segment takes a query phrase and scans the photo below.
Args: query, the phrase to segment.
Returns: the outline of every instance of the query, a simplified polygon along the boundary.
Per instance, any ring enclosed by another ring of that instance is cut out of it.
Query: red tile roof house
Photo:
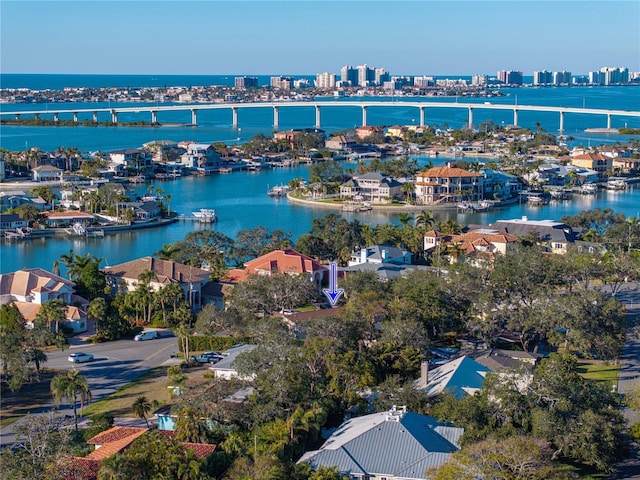
[[[86,444],[95,445],[95,450],[85,457],[73,457],[69,462],[67,478],[70,480],[97,480],[97,475],[102,461],[114,455],[123,453],[138,438],[151,430],[147,428],[115,426],[89,439]],[[183,442],[184,447],[189,450],[192,450],[196,457],[200,459],[205,458],[212,454],[216,449],[216,445],[210,444],[195,443]],[[170,437],[174,439],[173,432],[169,432]],[[159,432],[165,434],[167,432]]]
[[[224,277],[223,282],[234,284],[244,281],[251,274],[270,275],[276,273],[298,275],[306,275],[320,287],[322,283],[328,276],[329,271],[326,266],[320,264],[315,260],[292,249],[287,249],[283,250],[276,250],[250,261],[245,263],[245,269],[233,269]]]
[[[0,304],[15,304],[27,322],[32,323],[39,312],[42,304],[48,301],[60,299],[67,305],[65,319],[60,319],[61,323],[72,329],[77,333],[87,331],[87,317],[83,308],[87,307],[89,302],[85,299],[74,294],[75,283],[40,268],[31,268],[5,274],[0,274]]]
[[[423,172],[416,174],[415,189],[416,202],[419,204],[426,204],[453,203],[461,201],[464,198],[474,201],[482,199],[484,190],[484,177],[479,173],[473,172],[458,168],[447,166],[435,167]]]

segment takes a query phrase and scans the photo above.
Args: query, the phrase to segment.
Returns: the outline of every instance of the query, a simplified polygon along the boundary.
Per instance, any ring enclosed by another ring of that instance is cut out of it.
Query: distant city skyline
[[[499,70],[517,70],[531,77],[534,71],[569,71],[581,75],[605,67],[627,67],[631,72],[640,71],[640,1],[616,1],[367,1],[144,1],[1,0],[0,5],[0,72],[5,73],[106,74],[311,75],[326,72],[339,74],[343,65],[369,65],[383,68],[392,75],[496,75]]]

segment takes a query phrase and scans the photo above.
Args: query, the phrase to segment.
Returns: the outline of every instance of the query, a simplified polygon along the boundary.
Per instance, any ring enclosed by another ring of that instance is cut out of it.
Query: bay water
[[[13,242],[0,241],[0,273],[6,273],[24,267],[41,267],[50,270],[54,261],[71,249],[78,254],[90,253],[104,259],[103,265],[112,265],[154,253],[164,245],[183,239],[188,232],[209,227],[234,238],[238,231],[261,225],[271,230],[280,229],[291,233],[294,239],[311,228],[312,220],[333,210],[291,204],[287,200],[266,196],[270,187],[287,183],[294,178],[308,179],[308,166],[294,167],[202,177],[189,177],[154,183],[153,189],[160,188],[171,195],[171,209],[187,216],[201,208],[216,208],[219,220],[215,225],[205,225],[192,221],[182,221],[163,227],[123,232],[94,239],[82,239],[60,236]],[[44,150],[53,150],[59,147],[75,147],[82,151],[103,151],[140,147],[143,143],[156,140],[241,143],[257,133],[272,135],[272,109],[248,109],[239,111],[239,128],[231,127],[231,111],[200,111],[197,127],[37,127],[3,126],[0,131],[0,147],[13,150],[36,146]],[[621,192],[600,192],[594,196],[575,196],[571,202],[553,202],[544,208],[520,204],[480,213],[460,213],[453,211],[433,211],[439,221],[453,219],[462,224],[488,224],[498,219],[521,218],[558,220],[563,216],[594,208],[609,208],[630,216],[638,216],[640,208],[640,192],[637,188]],[[502,89],[506,96],[491,98],[492,103],[543,105],[640,110],[640,86],[619,87],[574,87]],[[594,145],[628,140],[629,136],[584,133],[585,128],[606,127],[606,119],[584,115],[566,115],[565,124],[573,144]],[[361,125],[361,109],[346,107],[322,110],[323,129],[330,132]],[[418,121],[417,108],[368,109],[368,125],[412,124]],[[311,127],[315,121],[313,107],[280,110],[280,129]],[[430,109],[426,123],[459,128],[467,121],[467,111],[460,109]],[[557,114],[520,112],[519,124],[533,129],[538,121],[550,133],[558,130]],[[2,104],[2,111],[54,108],[59,109],[100,108],[108,105],[75,103],[50,105],[24,104]],[[377,212],[341,214],[346,218],[372,224],[399,223],[397,214]],[[479,110],[474,113],[474,123],[489,119],[498,124],[511,124],[512,118],[508,112],[483,112]],[[169,123],[188,123],[188,112],[172,112],[158,121]],[[614,118],[614,127],[626,126],[640,128],[640,118]],[[130,196],[145,194],[148,184],[131,189]],[[120,117],[120,121],[135,121],[141,118],[132,113],[132,118]],[[105,84],[96,83],[90,86],[107,86],[112,79],[101,78]],[[57,88],[58,78],[50,78],[50,88]],[[435,163],[444,163],[449,159],[439,158]],[[38,76],[37,81],[46,84],[46,80]],[[8,88],[3,75],[3,88]],[[387,101],[400,100],[388,96]],[[418,159],[425,165],[428,159]],[[176,84],[199,85],[185,82]],[[130,107],[131,103],[120,105]]]

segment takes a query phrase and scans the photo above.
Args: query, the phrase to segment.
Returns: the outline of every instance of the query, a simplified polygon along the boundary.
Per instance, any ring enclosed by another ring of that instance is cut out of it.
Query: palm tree
[[[414,194],[415,186],[413,182],[405,182],[402,187],[402,190],[405,195],[408,204],[413,204],[413,198]]]
[[[135,415],[139,418],[143,418],[145,421],[148,428],[149,428],[149,423],[147,419],[147,415],[151,410],[151,404],[145,396],[138,396],[134,402],[132,406],[132,410]]]
[[[427,211],[425,210],[416,215],[415,220],[415,227],[422,227],[426,228],[429,227],[434,228],[436,221],[431,211]]]
[[[185,456],[180,462],[178,466],[177,472],[177,476],[178,480],[196,480],[201,478],[200,469],[200,462],[192,449],[185,449]]]
[[[62,299],[60,299],[46,301],[42,305],[35,319],[44,323],[49,327],[53,323],[55,322],[55,331],[59,332],[59,321],[66,319],[66,307]]]
[[[76,433],[78,432],[77,409],[77,403],[78,395],[80,396],[81,408],[83,408],[85,404],[90,402],[91,398],[91,392],[89,386],[85,377],[81,376],[79,370],[72,370],[64,374],[58,375],[53,378],[51,382],[50,388],[57,406],[59,406],[62,398],[65,398],[73,403],[74,420]]]
[[[398,215],[400,223],[401,223],[402,227],[406,227],[409,223],[412,218],[411,214],[404,212],[403,212]]]

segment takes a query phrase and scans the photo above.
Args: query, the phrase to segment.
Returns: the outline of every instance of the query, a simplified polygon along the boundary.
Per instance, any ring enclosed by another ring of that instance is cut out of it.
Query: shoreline
[[[165,226],[180,221],[177,215],[170,218],[162,219],[156,221],[144,223],[127,225],[119,225],[99,227],[91,227],[91,231],[104,231],[104,235],[118,233],[124,231],[145,229]],[[67,231],[69,227],[66,228],[50,228],[38,230],[32,230],[28,238],[39,238],[57,236],[68,236],[74,238],[83,238],[86,236],[70,235]],[[85,238],[101,238],[89,235]]]
[[[379,205],[371,205],[371,211],[385,212],[390,213],[397,213],[434,210],[435,211],[458,211],[457,203],[453,204],[423,205],[393,205],[389,206]],[[313,200],[306,200],[294,197],[288,192],[287,199],[293,203],[306,206],[342,211],[343,204],[326,203]],[[492,208],[498,208],[511,205],[518,202],[519,198],[515,198],[494,203]],[[365,212],[355,212],[358,213],[367,213]],[[344,212],[347,213],[354,213],[352,212]]]

